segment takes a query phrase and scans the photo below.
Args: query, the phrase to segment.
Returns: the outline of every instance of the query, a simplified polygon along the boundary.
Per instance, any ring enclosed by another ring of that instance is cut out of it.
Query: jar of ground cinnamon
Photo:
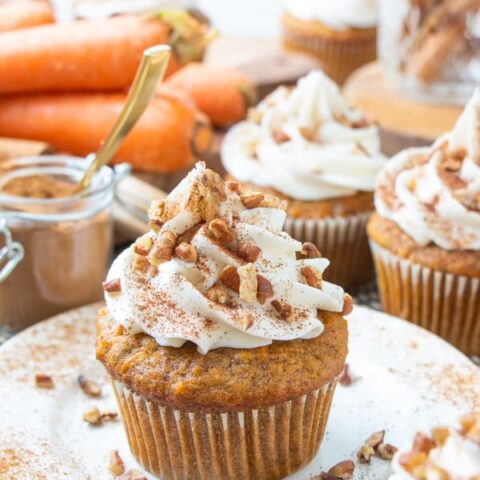
[[[90,187],[79,195],[74,189],[83,174],[86,164],[84,159],[62,156],[43,156],[11,160],[0,163],[0,323],[16,330],[21,329],[55,314],[102,298],[102,284],[108,264],[112,245],[112,226],[111,209],[116,179],[115,171],[108,167],[103,167],[95,176]]]
[[[463,106],[472,94],[474,89],[480,82],[480,0],[380,0],[379,41],[379,55],[386,74],[396,87],[417,99],[442,103],[455,103]]]

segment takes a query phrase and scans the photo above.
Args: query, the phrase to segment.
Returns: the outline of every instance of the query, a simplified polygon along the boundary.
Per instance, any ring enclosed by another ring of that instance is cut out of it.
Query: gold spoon
[[[163,77],[167,67],[171,49],[168,45],[158,45],[145,50],[140,64],[121,113],[115,124],[88,167],[85,172],[76,189],[76,193],[80,193],[89,186],[93,175],[104,165],[109,162],[126,136],[130,131],[144,111],[155,92],[157,84]]]

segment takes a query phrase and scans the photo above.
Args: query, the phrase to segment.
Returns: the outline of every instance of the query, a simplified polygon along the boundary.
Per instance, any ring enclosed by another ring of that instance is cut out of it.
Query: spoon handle
[[[96,171],[111,160],[121,143],[130,131],[144,111],[155,92],[157,84],[163,77],[167,67],[171,49],[168,45],[159,45],[150,48],[144,51],[143,57],[131,87],[124,106],[115,124],[88,167],[83,177],[79,183],[77,191],[80,192],[89,186],[91,179]]]

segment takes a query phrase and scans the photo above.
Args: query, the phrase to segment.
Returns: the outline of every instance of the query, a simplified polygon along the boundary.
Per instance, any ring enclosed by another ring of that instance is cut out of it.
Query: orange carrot
[[[192,100],[199,109],[209,117],[213,125],[223,127],[242,120],[245,116],[249,106],[254,103],[255,89],[248,77],[238,70],[231,68],[214,66],[198,63],[190,63],[168,78],[164,85],[181,90]]]
[[[82,94],[36,95],[0,97],[0,136],[46,141],[57,150],[83,156],[96,151],[112,127],[126,99],[126,95],[119,93],[109,93],[99,94],[86,93]],[[129,162],[137,171],[168,172],[189,168],[196,156],[204,153],[209,149],[212,133],[207,119],[192,106],[173,95],[156,96],[151,102],[120,148],[113,162]]]
[[[0,33],[3,32],[36,26],[46,24],[53,23],[54,19],[51,9],[46,1],[36,0],[16,0],[11,2],[0,3]]]
[[[170,73],[186,60],[191,60],[185,52],[200,54],[198,46],[205,37],[205,27],[196,21],[192,28],[199,28],[199,33],[188,36],[175,30],[177,24],[170,26],[168,16],[150,18],[126,15],[103,20],[47,25],[0,34],[0,93],[46,93],[54,91],[104,91],[124,89],[131,84],[143,52],[147,48],[157,44],[170,43],[177,54],[173,54],[174,61],[170,63]],[[195,41],[197,46],[190,51],[185,47],[191,41]]]

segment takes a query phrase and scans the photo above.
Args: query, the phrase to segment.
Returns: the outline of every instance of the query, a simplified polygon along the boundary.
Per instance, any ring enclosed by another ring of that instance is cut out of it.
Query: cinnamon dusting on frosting
[[[322,273],[329,263],[310,245],[303,246],[282,231],[285,214],[278,199],[260,194],[242,192],[239,186],[224,183],[220,176],[200,163],[165,200],[153,203],[149,213],[154,229],[142,237],[115,261],[108,277],[121,280],[122,294],[106,297],[107,304],[113,317],[133,333],[142,331],[154,337],[160,345],[179,347],[187,341],[196,343],[201,353],[217,347],[252,348],[269,344],[273,341],[315,337],[322,333],[323,326],[318,316],[318,310],[341,312],[344,307],[344,293],[341,288],[322,280]],[[139,257],[150,263],[154,269],[135,269]],[[296,257],[302,251],[309,253]]]
[[[420,245],[435,244],[447,250],[480,250],[480,93],[476,92],[452,131],[439,139],[429,148],[409,149],[399,153],[387,164],[378,177],[375,202],[378,213],[383,217],[394,221]]]

